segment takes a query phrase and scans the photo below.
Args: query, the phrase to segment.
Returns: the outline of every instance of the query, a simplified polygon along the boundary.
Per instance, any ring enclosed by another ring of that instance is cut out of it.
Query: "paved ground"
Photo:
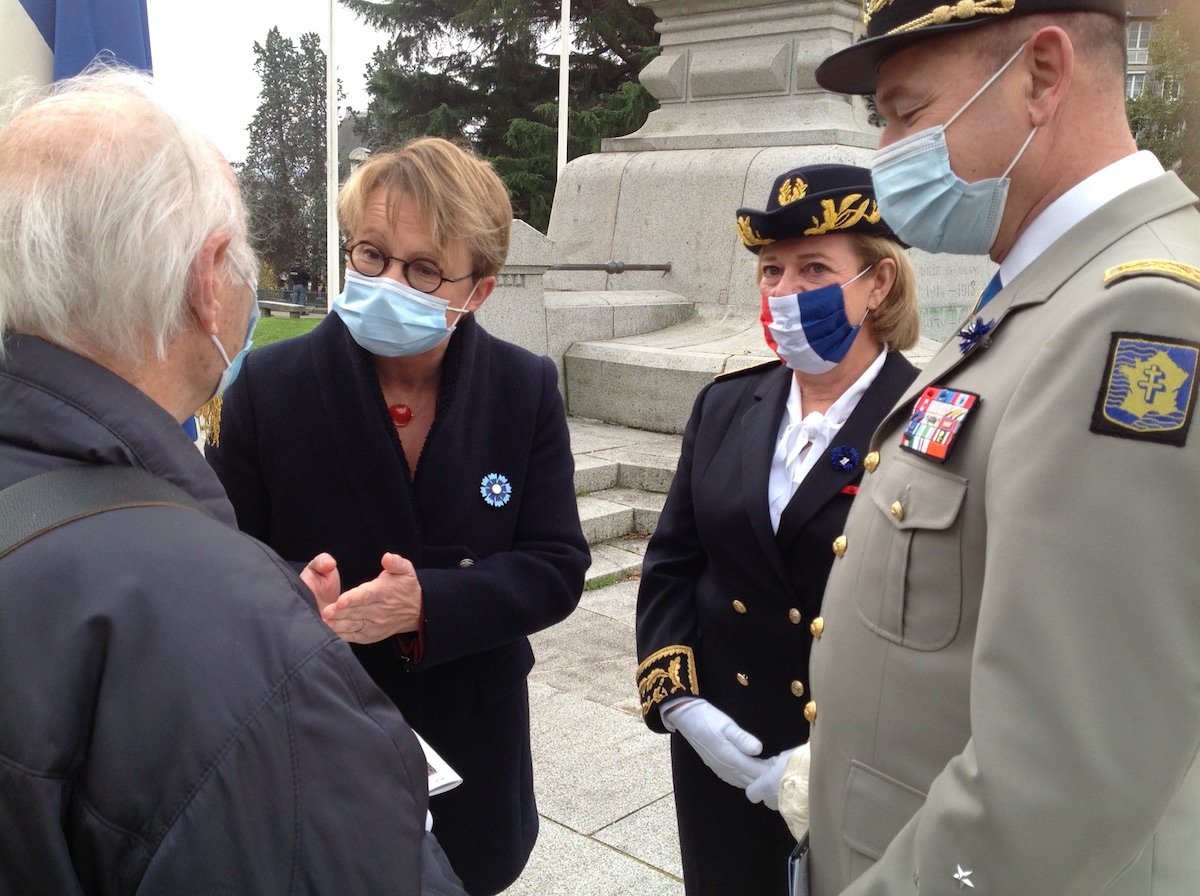
[[[530,681],[535,786],[542,824],[539,839],[523,876],[505,892],[506,896],[683,896],[666,736],[651,733],[641,720],[634,675],[636,665],[634,639],[636,580],[624,580],[585,591],[578,609],[566,621],[531,638],[537,659]],[[606,461],[626,464],[625,480],[610,484],[618,489],[595,501],[619,499],[631,475],[653,477],[653,469],[673,468],[679,437],[646,433],[572,419],[572,441],[581,475],[601,472]],[[645,536],[632,535],[594,548],[593,581],[606,582],[628,567],[618,556],[626,552],[636,558],[644,550]]]

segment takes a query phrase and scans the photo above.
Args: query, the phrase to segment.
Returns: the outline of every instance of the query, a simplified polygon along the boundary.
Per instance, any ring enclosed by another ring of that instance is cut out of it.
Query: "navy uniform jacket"
[[[590,555],[578,519],[566,420],[552,362],[490,336],[469,316],[460,323],[448,347],[437,413],[412,483],[368,353],[358,346],[335,313],[309,334],[251,352],[224,400],[219,445],[207,452],[234,505],[240,526],[291,560],[305,562],[323,550],[337,558],[343,590],[379,575],[381,554],[394,551],[414,563],[423,589],[425,628],[420,657],[405,657],[394,639],[354,648],[360,660],[413,726],[464,778],[463,785],[431,801],[438,837],[470,893],[495,892],[516,878],[536,838],[537,822],[532,785],[526,679],[534,658],[526,636],[566,617],[578,603]],[[498,507],[485,500],[480,484],[493,473],[512,491]]]
[[[850,446],[861,459],[876,425],[915,376],[917,370],[898,353],[890,353],[876,379],[831,444],[800,485],[781,518],[778,534],[772,531],[767,497],[771,463],[793,373],[777,362],[720,378],[700,391],[685,433],[681,457],[663,512],[644,561],[637,617],[638,683],[645,720],[655,731],[663,731],[658,705],[665,699],[691,694],[703,696],[764,742],[764,758],[807,740],[808,725],[803,714],[809,687],[810,624],[819,612],[835,537],[841,532],[862,470],[861,460],[848,469],[836,469],[829,456],[833,449]]]

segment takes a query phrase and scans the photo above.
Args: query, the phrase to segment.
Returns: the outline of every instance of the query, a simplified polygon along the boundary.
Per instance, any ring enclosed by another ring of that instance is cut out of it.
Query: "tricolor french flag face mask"
[[[827,286],[796,294],[774,297],[762,295],[762,312],[760,316],[767,345],[774,350],[789,368],[802,373],[817,375],[830,371],[845,357],[854,341],[869,309],[857,325],[851,325],[846,315],[843,285],[832,284]],[[848,286],[863,276],[874,265],[870,265],[844,285]]]

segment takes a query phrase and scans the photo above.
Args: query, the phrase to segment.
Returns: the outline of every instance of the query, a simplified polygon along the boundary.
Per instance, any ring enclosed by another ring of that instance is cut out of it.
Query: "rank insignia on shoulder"
[[[1135,333],[1113,333],[1109,353],[1090,428],[1094,433],[1181,446],[1185,444],[1197,398],[1197,371],[1200,358],[1200,343]]]
[[[910,420],[901,437],[901,447],[941,463],[945,462],[953,445],[960,434],[969,416],[981,401],[977,394],[930,385],[921,393],[912,409]]]
[[[1162,276],[1200,288],[1200,269],[1183,263],[1164,259],[1146,259],[1119,264],[1105,270],[1104,281],[1106,287],[1132,277],[1143,276]]]

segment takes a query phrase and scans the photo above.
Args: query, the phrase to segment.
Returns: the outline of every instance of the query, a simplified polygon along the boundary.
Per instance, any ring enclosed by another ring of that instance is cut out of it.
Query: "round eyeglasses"
[[[350,265],[360,274],[370,277],[377,277],[383,275],[393,262],[399,262],[404,280],[412,287],[424,293],[433,293],[444,283],[454,283],[474,277],[474,272],[455,278],[445,277],[435,262],[424,258],[405,260],[387,255],[374,244],[364,241],[358,241],[342,248],[348,259]]]

